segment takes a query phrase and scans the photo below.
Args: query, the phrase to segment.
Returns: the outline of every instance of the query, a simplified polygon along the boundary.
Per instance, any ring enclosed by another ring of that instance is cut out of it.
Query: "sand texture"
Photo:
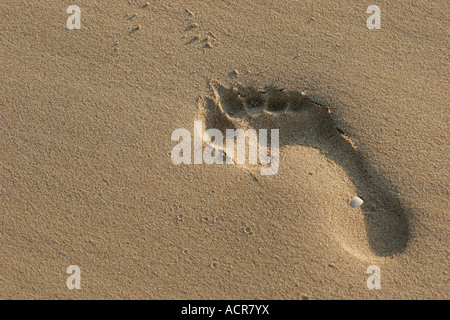
[[[448,66],[449,60],[448,1],[394,2],[262,0],[148,1],[81,0],[76,3],[81,9],[81,29],[66,29],[68,1],[0,1],[0,136],[0,299],[449,299],[449,115]],[[228,129],[279,130],[279,168],[275,175],[263,175],[264,164],[214,164],[173,164],[172,151],[177,142],[170,140],[175,129],[184,128],[194,134],[194,120],[225,135]],[[369,30],[366,25],[368,5],[381,7],[381,30]],[[381,289],[368,290],[366,269],[373,264],[381,269]],[[69,290],[66,285],[70,264],[81,268],[81,289]],[[361,207],[350,207],[350,198],[357,196],[365,201]]]

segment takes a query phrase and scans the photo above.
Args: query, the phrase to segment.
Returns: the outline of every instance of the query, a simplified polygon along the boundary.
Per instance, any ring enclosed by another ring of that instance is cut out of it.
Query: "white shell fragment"
[[[361,205],[365,202],[362,199],[356,196],[352,198],[350,203],[351,207],[355,208],[358,207],[363,206]]]

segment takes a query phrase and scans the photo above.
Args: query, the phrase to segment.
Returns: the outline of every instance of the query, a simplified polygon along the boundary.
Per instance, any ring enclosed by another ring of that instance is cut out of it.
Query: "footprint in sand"
[[[364,205],[359,208],[351,208],[365,216],[358,230],[365,230],[365,234],[359,236],[367,242],[365,253],[361,254],[356,248],[352,248],[354,241],[346,241],[346,237],[353,237],[347,229],[348,223],[358,223],[356,219],[346,216],[333,217],[335,224],[341,230],[333,230],[341,236],[336,237],[344,248],[358,256],[389,257],[402,252],[406,249],[409,233],[407,210],[402,207],[397,199],[383,183],[383,179],[368,171],[362,156],[347,136],[337,128],[328,109],[312,100],[301,92],[287,91],[273,87],[268,87],[262,90],[252,87],[227,87],[214,81],[211,85],[214,96],[201,99],[204,119],[207,128],[215,128],[225,132],[225,129],[250,128],[257,129],[280,129],[280,143],[281,153],[283,146],[299,146],[316,148],[345,171],[357,191],[357,195],[364,199]],[[341,210],[347,214],[349,210]]]

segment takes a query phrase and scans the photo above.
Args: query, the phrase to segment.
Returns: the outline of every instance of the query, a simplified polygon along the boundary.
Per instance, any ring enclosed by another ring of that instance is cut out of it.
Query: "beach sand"
[[[417,0],[412,5],[380,0],[376,3],[381,9],[381,30],[369,30],[366,25],[368,2],[346,1],[243,0],[165,1],[99,1],[77,1],[81,11],[81,29],[68,30],[66,26],[68,1],[43,0],[36,3],[20,0],[1,3],[0,175],[0,299],[448,299],[449,166],[448,127],[448,2]],[[276,175],[260,175],[259,166],[207,164],[175,165],[171,158],[173,130],[183,127],[194,134],[194,120],[203,120],[206,128],[280,129],[279,169]],[[299,112],[268,112],[265,107],[250,114],[248,108],[231,112],[234,103],[243,102],[250,89],[277,108],[286,97],[303,92],[311,103]],[[81,269],[81,290],[68,290],[66,269],[73,264]],[[366,269],[374,265],[381,269],[381,289],[368,290]],[[356,195],[364,199],[363,207],[351,208],[350,199]],[[279,88],[268,94],[267,87]]]

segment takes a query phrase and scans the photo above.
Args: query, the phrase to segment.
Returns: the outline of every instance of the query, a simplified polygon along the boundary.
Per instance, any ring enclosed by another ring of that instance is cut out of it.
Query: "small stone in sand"
[[[356,196],[352,198],[350,203],[351,207],[355,208],[358,207],[363,206],[361,205],[365,202],[362,199]]]

